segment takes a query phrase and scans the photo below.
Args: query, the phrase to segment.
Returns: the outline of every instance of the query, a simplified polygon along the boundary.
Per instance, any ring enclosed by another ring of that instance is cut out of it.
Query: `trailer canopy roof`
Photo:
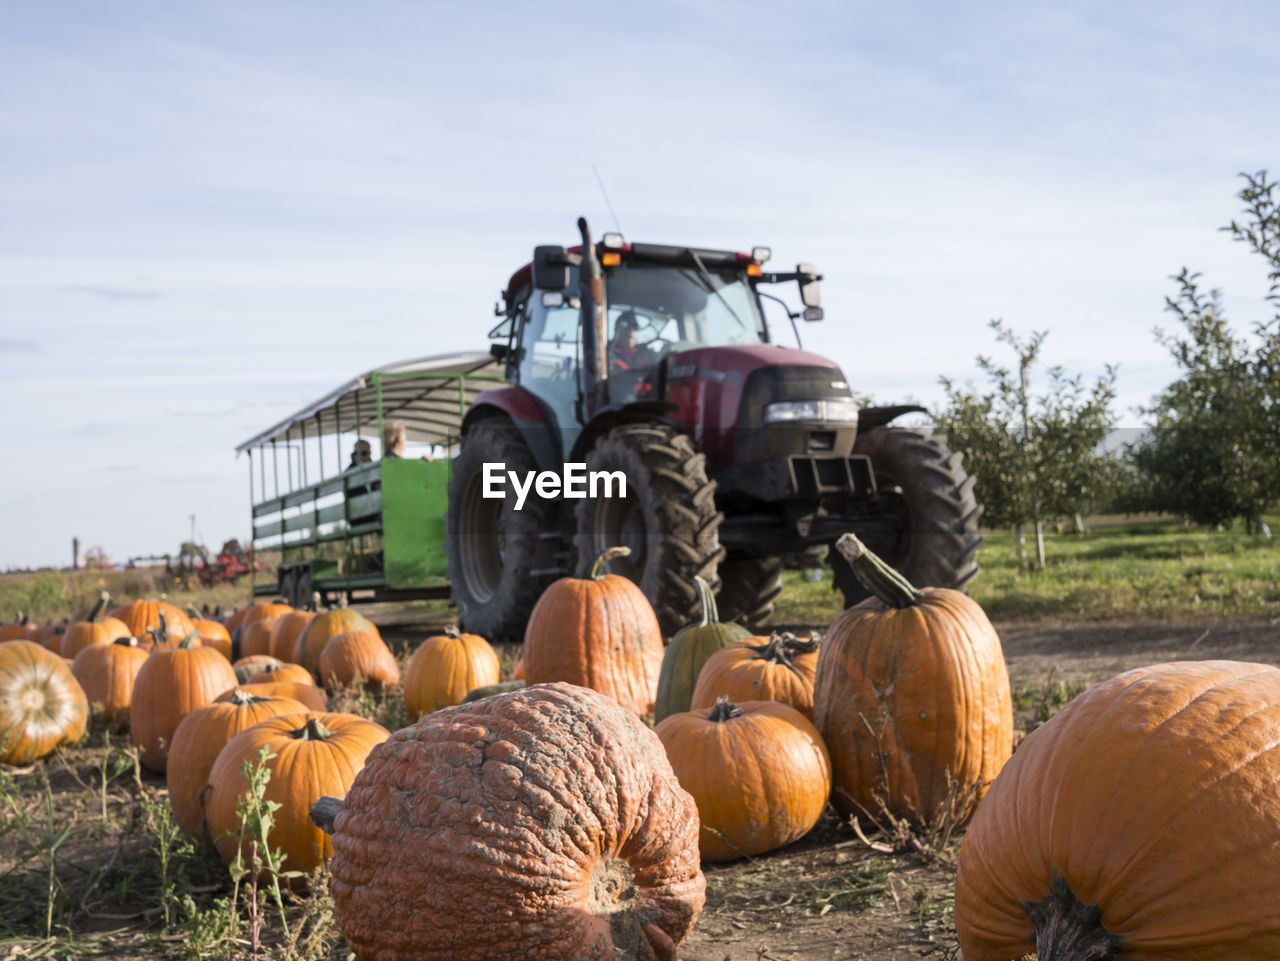
[[[397,421],[405,424],[409,441],[443,445],[460,435],[462,417],[481,391],[498,386],[503,379],[503,365],[486,352],[466,352],[431,356],[394,363],[360,375],[236,447],[237,454],[272,443],[350,432],[375,435],[378,428],[378,402],[380,393],[383,421]]]

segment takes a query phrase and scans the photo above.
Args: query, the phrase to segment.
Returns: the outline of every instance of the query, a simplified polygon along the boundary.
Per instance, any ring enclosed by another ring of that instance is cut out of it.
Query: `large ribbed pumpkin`
[[[580,687],[560,683],[541,685],[430,713],[374,750],[348,794],[335,822],[331,888],[336,919],[351,949],[361,961],[488,961],[492,959],[664,959],[670,961],[702,909],[705,883],[698,863],[696,805],[676,780],[657,736],[612,699]]]
[[[209,790],[204,804],[208,828],[221,856],[230,864],[239,848],[240,819],[236,811],[237,801],[249,788],[241,769],[246,763],[257,764],[260,750],[265,746],[276,756],[265,762],[272,773],[265,789],[265,800],[280,803],[267,844],[273,849],[280,848],[285,856],[284,869],[310,873],[331,857],[333,849],[329,837],[309,820],[310,807],[322,796],[345,796],[371,750],[389,736],[385,727],[353,714],[308,712],[287,714],[265,720],[232,737],[220,751],[209,774]],[[249,838],[242,848],[247,860],[250,853]]]
[[[281,661],[288,662],[292,659],[297,639],[309,624],[318,615],[314,612],[302,610],[293,610],[277,619],[273,624],[270,637],[270,648],[267,653]]]
[[[369,631],[380,636],[376,627],[361,614],[352,608],[339,608],[319,614],[307,624],[297,638],[290,660],[307,668],[314,676],[319,677],[319,658],[328,641],[339,634],[353,630]]]
[[[109,644],[120,638],[130,637],[132,633],[124,622],[116,618],[104,614],[109,598],[108,592],[103,592],[86,620],[72,622],[65,631],[56,652],[62,656],[73,659],[87,646]]]
[[[459,704],[470,691],[499,683],[501,670],[500,659],[490,644],[479,635],[460,633],[451,627],[445,634],[429,637],[420,644],[408,661],[404,674],[404,701],[407,712],[415,718],[434,710]]]
[[[833,802],[842,813],[881,815],[881,802],[893,816],[919,824],[931,822],[945,809],[950,817],[964,818],[1007,760],[1012,750],[1013,713],[1009,680],[999,638],[978,604],[958,590],[917,588],[847,534],[836,545],[872,596],[844,613],[828,631],[819,660],[815,691],[815,723],[831,751],[834,773]]]
[[[694,580],[702,605],[701,620],[680,630],[666,647],[659,678],[654,718],[656,723],[673,714],[688,711],[691,707],[693,691],[702,668],[711,655],[735,642],[751,637],[751,631],[738,623],[720,623],[713,593],[705,580],[695,575]]]
[[[529,685],[561,681],[588,687],[611,697],[641,716],[654,710],[664,650],[662,634],[656,614],[640,588],[624,576],[602,573],[609,559],[630,555],[629,548],[616,546],[587,561],[579,577],[562,577],[547,588],[531,612],[524,639],[525,679]]]
[[[699,844],[703,860],[724,861],[765,853],[800,839],[816,824],[825,809],[831,786],[831,764],[823,741],[811,722],[793,707],[774,701],[747,701],[737,705],[723,697],[711,708],[673,714],[655,728],[680,783],[696,799],[701,825]]]
[[[174,733],[166,774],[167,787],[175,820],[193,838],[202,839],[205,819],[201,795],[209,781],[209,776],[219,752],[231,738],[262,720],[286,714],[306,713],[307,709],[302,703],[284,696],[258,696],[237,688],[227,699],[195,710],[182,719]]]
[[[278,618],[270,616],[263,616],[243,624],[240,626],[239,653],[241,658],[255,656],[271,656],[271,637],[273,628]]]
[[[192,631],[194,627],[185,612],[177,606],[167,602],[140,599],[112,610],[111,615],[124,622],[128,629],[127,634],[141,638],[149,632],[161,627],[163,613],[167,630],[172,638],[179,639]]]
[[[47,755],[63,744],[76,742],[85,731],[88,718],[88,704],[83,691],[63,659],[33,641],[16,639],[0,643],[0,764],[24,765]]]
[[[1280,866],[1280,671],[1273,666],[1224,661],[1164,663],[1129,671],[1086,691],[1022,741],[976,812],[963,840],[956,881],[955,920],[965,961],[1003,961],[1038,950],[1040,961],[1131,959],[1135,961],[1269,961],[1280,958]]]
[[[348,687],[360,681],[376,692],[400,682],[399,667],[393,654],[378,634],[369,631],[353,630],[335,636],[326,643],[319,660],[320,679],[329,691]]]
[[[132,701],[133,688],[138,674],[149,655],[149,650],[141,646],[136,637],[122,637],[109,644],[94,644],[80,650],[73,660],[71,666],[72,673],[80,684],[93,711],[99,712],[100,718],[105,724],[127,720]]]
[[[691,710],[711,708],[722,695],[736,702],[751,700],[772,700],[791,705],[809,718],[813,712],[813,686],[817,663],[819,643],[814,636],[804,641],[789,633],[775,633],[768,638],[752,637],[733,643],[710,656],[699,675],[691,700]]]
[[[213,703],[218,696],[236,685],[235,671],[217,649],[191,646],[193,642],[189,636],[173,648],[155,648],[139,671],[134,686],[130,718],[131,738],[142,749],[141,762],[156,773],[164,773],[173,734],[183,717],[195,709]]]

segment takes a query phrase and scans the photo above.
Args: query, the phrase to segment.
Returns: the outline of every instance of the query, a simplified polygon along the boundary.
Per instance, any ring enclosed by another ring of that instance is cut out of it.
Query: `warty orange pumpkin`
[[[486,961],[496,958],[672,960],[703,906],[705,882],[697,858],[697,806],[675,777],[659,740],[632,712],[608,697],[571,684],[545,684],[430,713],[375,748],[348,793],[335,822],[330,884],[337,922],[357,958],[384,961]]]

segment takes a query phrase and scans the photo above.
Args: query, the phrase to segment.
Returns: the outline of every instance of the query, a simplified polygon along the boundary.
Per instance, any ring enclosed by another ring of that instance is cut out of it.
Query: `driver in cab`
[[[657,359],[649,347],[637,343],[638,320],[634,311],[628,308],[618,315],[609,351],[611,365],[614,369],[624,371],[640,371],[649,369],[655,365]]]

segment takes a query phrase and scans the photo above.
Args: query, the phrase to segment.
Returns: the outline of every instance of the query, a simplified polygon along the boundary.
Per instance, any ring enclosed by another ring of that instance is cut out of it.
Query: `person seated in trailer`
[[[371,446],[369,441],[361,439],[356,442],[354,446],[349,464],[345,471],[350,471],[372,461],[372,457]]]
[[[393,458],[403,458],[407,441],[407,432],[404,424],[399,422],[385,422],[383,432],[383,456]]]

